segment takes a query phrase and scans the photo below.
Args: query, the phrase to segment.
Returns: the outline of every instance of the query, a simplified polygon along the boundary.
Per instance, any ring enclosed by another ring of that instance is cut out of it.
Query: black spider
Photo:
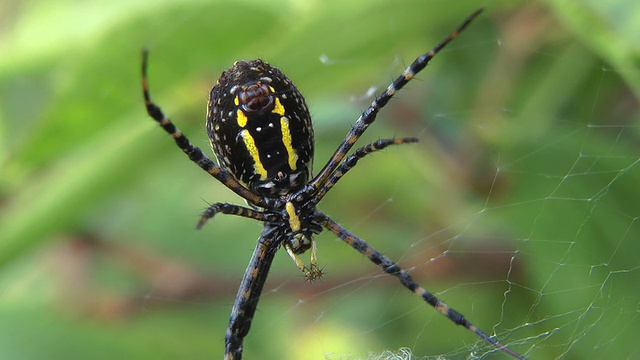
[[[314,150],[313,131],[310,115],[304,99],[290,80],[278,69],[260,60],[239,61],[223,73],[211,91],[207,109],[206,125],[211,144],[219,164],[215,164],[185,137],[150,98],[147,79],[147,51],[143,52],[142,70],[143,90],[147,112],[175,141],[191,160],[227,187],[246,200],[250,207],[216,202],[205,211],[199,223],[198,229],[218,212],[250,218],[264,223],[264,228],[243,278],[232,310],[226,336],[225,359],[240,359],[242,355],[242,343],[249,330],[261,292],[274,256],[282,245],[310,282],[323,275],[317,264],[315,234],[327,229],[376,264],[385,272],[398,278],[402,284],[456,324],[461,325],[498,349],[518,359],[524,358],[484,333],[469,322],[461,315],[414,282],[408,273],[380,252],[347,230],[315,207],[327,192],[363,157],[388,146],[416,142],[416,138],[382,139],[360,148],[347,158],[348,152],[395,93],[411,80],[438,52],[458,35],[483,9],[479,9],[469,16],[457,29],[430,51],[417,58],[361,115],[328,161],[316,176],[311,175]],[[310,263],[307,267],[298,256],[311,249]]]

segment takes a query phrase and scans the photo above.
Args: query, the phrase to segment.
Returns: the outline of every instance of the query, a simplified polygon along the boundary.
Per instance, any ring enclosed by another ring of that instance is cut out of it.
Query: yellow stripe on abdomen
[[[265,180],[267,177],[267,172],[262,163],[259,156],[259,151],[257,147],[253,138],[247,130],[241,130],[240,134],[248,151],[250,155],[254,161],[254,168],[256,174],[260,175],[260,180]]]
[[[290,131],[288,119],[284,115],[280,119],[281,127],[282,141],[287,151],[288,155],[288,162],[289,166],[292,171],[296,170],[297,166],[297,162],[298,156],[295,150],[292,146],[292,139]]]

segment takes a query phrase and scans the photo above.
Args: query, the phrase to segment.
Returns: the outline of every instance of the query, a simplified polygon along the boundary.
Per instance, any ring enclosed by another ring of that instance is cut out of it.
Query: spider
[[[317,209],[317,205],[330,189],[365,156],[390,146],[417,142],[417,138],[381,139],[360,148],[347,157],[347,154],[366,129],[374,122],[378,113],[396,93],[424,68],[433,57],[462,31],[483,9],[479,9],[466,18],[464,22],[430,51],[418,57],[360,116],[328,161],[316,176],[312,175],[314,144],[310,114],[304,99],[292,82],[278,69],[261,60],[239,61],[223,73],[211,90],[207,107],[206,128],[218,165],[188,140],[151,99],[148,88],[147,71],[148,51],[143,49],[142,66],[142,88],[147,112],[169,134],[192,161],[247,202],[248,207],[225,203],[214,203],[205,210],[197,226],[198,229],[218,213],[240,216],[263,222],[264,227],[241,283],[232,309],[225,339],[225,360],[242,359],[243,338],[248,334],[261,292],[276,252],[283,246],[308,281],[314,281],[323,275],[317,263],[315,235],[327,229],[370,260],[388,274],[396,276],[403,285],[456,324],[463,326],[497,349],[517,359],[524,358],[474,326],[459,313],[445,304],[415,282],[408,273],[384,255]],[[310,250],[309,266],[298,256]]]

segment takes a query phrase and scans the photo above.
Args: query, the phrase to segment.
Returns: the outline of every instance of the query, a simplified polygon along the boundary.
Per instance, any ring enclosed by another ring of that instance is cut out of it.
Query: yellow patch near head
[[[248,119],[247,117],[242,110],[238,109],[236,114],[237,116],[237,122],[240,127],[243,128],[246,126]]]
[[[285,110],[278,97],[275,98],[275,103],[274,108],[272,111],[272,112],[282,116],[285,114]]]
[[[250,155],[254,161],[254,167],[256,174],[260,174],[260,180],[265,180],[267,176],[267,172],[260,160],[259,156],[259,152],[257,147],[253,138],[249,133],[248,130],[241,130],[240,134],[248,151]]]

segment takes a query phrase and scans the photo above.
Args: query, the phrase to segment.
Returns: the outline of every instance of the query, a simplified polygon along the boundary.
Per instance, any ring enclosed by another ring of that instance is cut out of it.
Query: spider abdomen
[[[314,142],[310,114],[304,99],[292,82],[278,69],[260,60],[236,62],[231,68],[223,72],[220,78],[211,91],[208,106],[206,125],[212,148],[221,166],[227,169],[241,182],[257,193],[264,196],[284,195],[298,189],[308,181],[311,176]]]

